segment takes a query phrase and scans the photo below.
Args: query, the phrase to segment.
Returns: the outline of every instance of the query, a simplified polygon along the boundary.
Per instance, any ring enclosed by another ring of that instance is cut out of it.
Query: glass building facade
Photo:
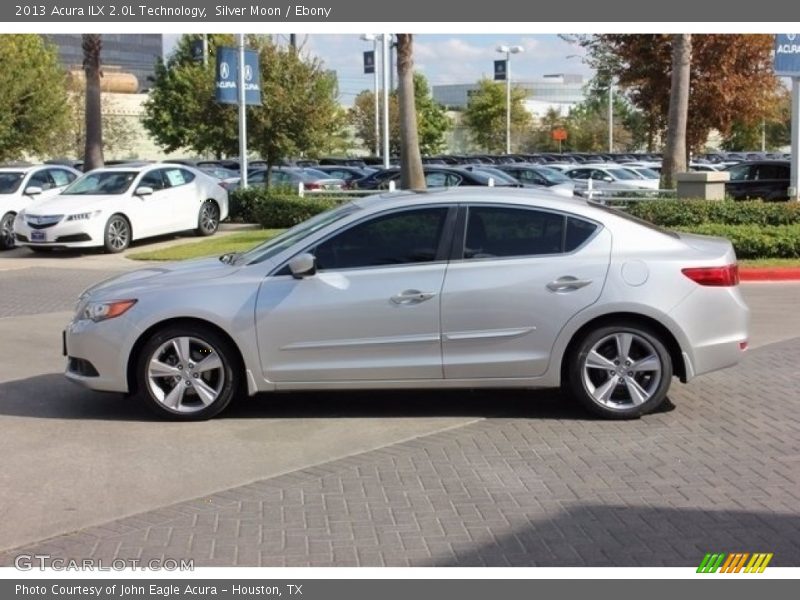
[[[149,78],[154,76],[155,65],[162,55],[162,34],[102,34],[102,47],[101,56],[102,64],[108,67],[120,67],[122,71],[132,73],[138,79],[138,91],[142,92],[150,87]],[[60,63],[67,69],[83,68],[82,34],[53,34],[45,36],[58,47]]]

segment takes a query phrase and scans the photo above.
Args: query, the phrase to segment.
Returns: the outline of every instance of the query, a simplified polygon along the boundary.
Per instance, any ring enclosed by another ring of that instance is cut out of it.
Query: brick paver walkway
[[[675,407],[633,422],[609,422],[589,419],[551,392],[475,392],[471,399],[490,406],[499,393],[519,398],[522,414],[488,418],[479,422],[95,527],[1,554],[0,565],[9,565],[18,553],[45,553],[64,558],[195,558],[195,565],[288,566],[372,565],[413,566],[521,565],[528,566],[696,566],[706,552],[775,552],[772,565],[800,566],[800,392],[797,388],[800,338],[752,351],[741,366],[698,379],[686,386],[675,383],[671,396]]]

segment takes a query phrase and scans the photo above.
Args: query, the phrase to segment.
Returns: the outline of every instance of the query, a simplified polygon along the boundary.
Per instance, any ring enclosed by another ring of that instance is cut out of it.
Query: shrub
[[[265,227],[272,228],[289,227],[332,207],[342,202],[345,198],[317,195],[300,197],[290,188],[279,188],[273,187],[268,190],[262,186],[255,186],[244,190],[240,189],[234,190],[229,196],[229,205],[230,219],[235,222],[258,223]]]
[[[730,225],[718,223],[708,223],[704,224],[678,228],[687,232],[724,237],[732,242],[738,258],[800,258],[800,224],[780,225],[742,225],[738,224]]]
[[[287,228],[295,225],[340,204],[341,200],[337,198],[325,197],[305,197],[271,194],[265,194],[254,203],[254,220],[265,228]]]
[[[800,224],[800,203],[767,203],[760,201],[717,201],[695,200],[655,200],[632,203],[626,209],[630,214],[667,228],[677,228],[712,223],[731,225],[749,225],[772,226]]]

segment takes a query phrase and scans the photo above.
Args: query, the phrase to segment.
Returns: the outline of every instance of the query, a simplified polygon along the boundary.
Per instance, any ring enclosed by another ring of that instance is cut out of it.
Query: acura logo
[[[787,34],[787,37],[789,41],[794,41],[796,37],[796,34],[794,33],[790,33],[792,34]]]
[[[220,76],[223,80],[228,78],[230,73],[229,66],[227,62],[221,62],[220,65]]]

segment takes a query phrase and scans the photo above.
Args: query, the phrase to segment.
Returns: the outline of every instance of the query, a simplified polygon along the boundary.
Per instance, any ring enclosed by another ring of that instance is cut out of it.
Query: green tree
[[[338,92],[335,75],[323,68],[323,63],[317,59],[306,59],[294,49],[281,48],[265,36],[248,36],[247,46],[259,54],[262,96],[262,105],[247,107],[248,149],[267,161],[270,167],[289,157],[303,155],[316,156],[343,141],[344,116],[337,101]],[[150,97],[145,105],[144,126],[168,153],[186,147],[199,154],[211,153],[216,156],[238,156],[238,106],[218,104],[215,99],[215,60],[217,47],[236,45],[232,35],[208,35],[209,59],[207,67],[192,58],[191,45],[197,36],[184,36],[167,63],[158,65]]]
[[[197,36],[186,35],[180,39],[175,50],[166,62],[157,63],[149,97],[144,106],[145,112],[143,125],[157,143],[168,153],[184,148],[201,155],[209,153],[217,157],[238,155],[238,126],[236,106],[217,103],[215,99],[215,87],[216,49],[221,46],[232,46],[235,42],[233,35],[209,34],[208,38],[209,60],[206,66],[192,57],[192,44],[197,40]]]
[[[478,89],[471,95],[466,109],[464,113],[464,122],[469,130],[474,141],[477,145],[492,153],[505,151],[506,142],[506,90],[505,83],[499,83],[483,78],[479,83]],[[529,128],[532,119],[524,104],[527,95],[524,89],[512,86],[511,93],[511,136],[512,140],[521,138],[522,134]]]
[[[729,151],[746,151],[760,149],[762,144],[762,136],[767,150],[777,150],[789,145],[791,141],[791,95],[788,89],[781,89],[779,99],[772,114],[764,118],[761,123],[747,124],[740,120],[736,120],[733,124],[730,132],[723,140],[721,144],[722,149]]]
[[[263,36],[249,39],[249,46],[259,53],[261,75],[262,105],[248,109],[248,134],[250,147],[272,166],[278,164],[284,158],[303,155],[317,156],[332,134],[340,131],[342,126],[336,78],[333,73],[324,69],[322,61],[314,58],[306,59],[292,49],[281,48]]]
[[[45,156],[50,155],[53,148],[65,134],[68,115],[65,82],[66,75],[59,65],[55,48],[38,35],[5,34],[0,36],[0,130],[0,160],[5,161],[19,159],[27,154]]]
[[[452,123],[443,106],[436,102],[432,97],[427,80],[423,74],[415,72],[413,76],[414,88],[414,98],[416,109],[420,150],[423,155],[431,155],[440,153],[445,149],[447,132],[452,128]],[[374,151],[375,145],[374,110],[374,95],[372,91],[365,90],[358,94],[349,113],[349,119],[357,135],[363,142],[363,147],[370,151]],[[400,125],[397,93],[393,92],[389,98],[390,154],[399,156],[400,148]],[[379,105],[380,117],[382,120],[382,93],[379,93]]]

